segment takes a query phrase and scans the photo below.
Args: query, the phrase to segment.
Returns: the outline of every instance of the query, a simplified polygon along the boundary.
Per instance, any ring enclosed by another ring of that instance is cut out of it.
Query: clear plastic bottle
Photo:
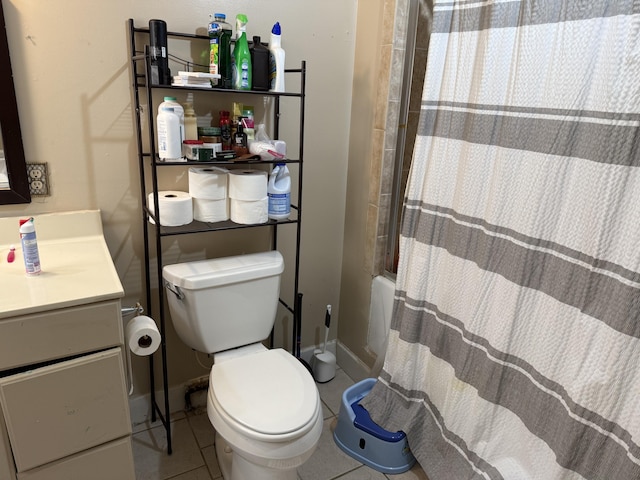
[[[275,220],[289,219],[291,207],[290,197],[291,187],[291,182],[290,173],[285,163],[282,163],[275,166],[270,175],[268,185],[268,218]]]
[[[181,131],[179,123],[179,118],[176,114],[173,107],[165,106],[161,110],[157,117],[157,129],[158,153],[161,160],[180,160],[182,157],[182,140],[180,135]]]
[[[219,65],[218,72],[221,76],[218,87],[230,89],[232,86],[232,57],[231,50],[232,26],[226,22],[226,14],[216,13],[215,18],[221,27],[218,32],[219,42]]]
[[[214,18],[210,17],[210,21],[208,25],[209,47],[209,74],[219,74],[219,38],[218,34],[220,29],[220,25],[216,20],[218,14],[214,14]],[[214,85],[217,85],[217,80],[214,80]]]
[[[269,71],[270,85],[269,90],[273,92],[285,92],[284,66],[285,62],[285,52],[281,45],[281,28],[279,22],[273,25],[268,49],[270,53],[269,59]]]
[[[252,86],[252,72],[251,57],[248,45],[246,31],[246,27],[248,20],[246,15],[242,14],[238,14],[236,18],[236,31],[237,37],[235,47],[233,53],[234,58],[233,69],[233,88],[239,90],[251,90]]]
[[[39,275],[41,272],[41,267],[37,242],[33,217],[23,222],[22,221],[19,229],[22,247],[26,273],[28,276]]]
[[[185,140],[198,140],[197,119],[192,103],[186,102],[184,108],[184,114],[185,136]]]
[[[231,88],[232,79],[231,60],[231,45],[232,29],[231,25],[226,22],[226,15],[222,13],[214,13],[213,20],[209,23],[208,30],[210,41],[210,52],[209,61],[211,74],[219,74],[222,78],[213,81],[213,85],[219,88]]]

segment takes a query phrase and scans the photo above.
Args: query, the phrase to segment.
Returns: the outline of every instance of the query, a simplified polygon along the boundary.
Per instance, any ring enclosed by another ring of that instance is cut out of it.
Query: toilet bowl
[[[262,479],[267,480],[297,480],[296,469],[312,455],[320,438],[323,422],[321,404],[316,386],[308,371],[295,357],[281,349],[268,350],[260,344],[244,348],[249,351],[239,356],[233,351],[233,358],[228,360],[217,358],[210,374],[210,386],[207,398],[207,413],[216,433],[216,452],[224,478],[234,480]]]
[[[272,330],[279,296],[280,276],[283,270],[283,260],[279,251],[268,252],[164,266],[163,273],[172,321],[180,338],[193,349],[213,355],[214,363],[210,373],[207,400],[207,414],[216,432],[215,450],[225,480],[297,480],[296,469],[312,455],[320,438],[323,423],[321,403],[316,385],[310,373],[294,356],[282,349],[268,349],[261,343]]]

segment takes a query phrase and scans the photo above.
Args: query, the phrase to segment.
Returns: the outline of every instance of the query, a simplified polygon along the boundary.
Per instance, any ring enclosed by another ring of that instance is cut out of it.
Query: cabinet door
[[[50,464],[18,474],[18,480],[72,480],[76,479],[99,480],[135,480],[135,470],[133,461],[132,448],[130,437],[120,439]]]
[[[130,434],[131,429],[121,352],[120,347],[51,365],[0,379],[0,402],[4,416],[17,470],[21,472]]]

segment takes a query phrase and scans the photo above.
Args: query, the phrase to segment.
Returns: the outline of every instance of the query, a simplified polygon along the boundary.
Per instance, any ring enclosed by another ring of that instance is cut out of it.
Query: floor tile
[[[202,457],[194,435],[186,419],[182,419],[172,423],[172,443],[173,451],[172,455],[167,455],[166,429],[162,426],[158,426],[151,429],[134,434],[132,439],[136,473],[136,480],[164,480],[188,472],[204,465],[204,461]]]
[[[393,475],[388,475],[388,479],[399,480],[429,480],[427,476],[424,472],[420,465],[416,463],[410,470],[401,474]]]
[[[322,402],[322,409],[323,419],[325,420],[334,416],[334,415],[324,402]]]
[[[322,434],[317,449],[308,461],[298,468],[298,475],[303,480],[329,480],[356,469],[362,464],[343,453],[336,445],[333,439],[332,428],[335,421],[335,417],[324,421]]]
[[[145,422],[133,425],[132,430],[134,434],[158,426],[162,425],[162,422],[158,417],[154,423],[149,420]],[[183,412],[176,412],[172,414],[170,419],[172,423],[173,422],[186,418],[186,414]]]
[[[388,477],[381,473],[368,467],[364,465],[340,477],[339,476],[339,480],[387,480]]]
[[[205,409],[199,409],[187,415],[187,419],[194,434],[199,447],[202,448],[213,445],[215,436],[215,431],[210,421]]]
[[[171,478],[170,480],[213,480],[209,473],[208,469],[203,466],[191,471]]]
[[[215,451],[215,447],[212,445],[202,449],[201,452],[209,470],[212,480],[218,479],[222,479],[222,474],[219,466],[217,461],[217,457]]]
[[[334,415],[338,415],[340,407],[343,392],[348,388],[354,384],[353,380],[341,369],[337,369],[335,377],[330,381],[326,383],[317,385],[321,398]]]

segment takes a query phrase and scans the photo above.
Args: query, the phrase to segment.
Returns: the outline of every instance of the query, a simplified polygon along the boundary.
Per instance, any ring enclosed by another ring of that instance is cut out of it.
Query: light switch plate
[[[47,172],[47,163],[27,163],[27,170],[29,182],[29,188],[31,196],[46,196],[50,195],[49,190],[49,184]]]

